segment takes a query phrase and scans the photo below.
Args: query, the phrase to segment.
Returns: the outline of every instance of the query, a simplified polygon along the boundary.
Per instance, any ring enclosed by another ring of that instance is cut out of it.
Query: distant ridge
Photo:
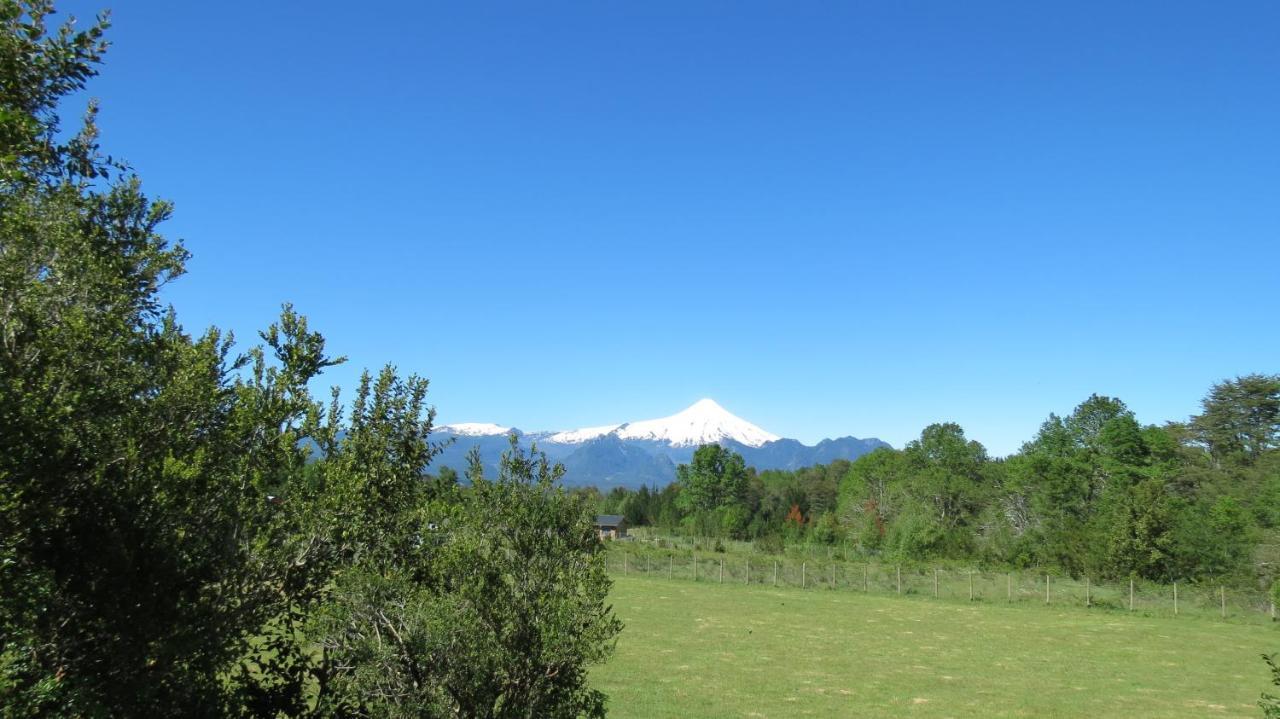
[[[675,466],[689,461],[698,445],[719,444],[740,453],[748,465],[760,470],[775,469],[791,470],[841,459],[851,460],[888,444],[876,438],[843,437],[823,440],[814,446],[778,436],[736,416],[711,399],[702,399],[681,411],[666,417],[564,431],[527,433],[497,424],[470,422],[436,426],[435,435],[449,441],[433,466],[449,466],[460,472],[467,468],[466,454],[477,446],[487,473],[495,472],[501,453],[509,447],[508,436],[513,433],[522,438],[521,445],[535,444],[553,460],[562,462],[566,469],[564,483],[573,486],[664,486],[675,480]]]

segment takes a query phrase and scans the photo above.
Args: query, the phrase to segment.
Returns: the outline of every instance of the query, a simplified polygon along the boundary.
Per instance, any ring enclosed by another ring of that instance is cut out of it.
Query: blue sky
[[[190,329],[217,323],[247,340],[292,301],[350,362],[327,378],[349,389],[360,369],[389,363],[429,378],[441,421],[489,421],[531,429],[561,429],[666,415],[704,396],[775,433],[810,441],[837,435],[878,436],[900,447],[932,421],[956,421],[997,455],[1015,450],[1050,412],[1066,413],[1094,391],[1123,398],[1146,423],[1185,418],[1214,381],[1241,373],[1280,371],[1280,201],[1280,48],[1278,3],[684,2],[629,3],[115,3],[107,66],[89,90],[103,102],[104,146],[134,164],[150,191],[178,205],[167,231],[194,252],[189,274],[165,291]],[[59,6],[86,19],[101,5],[78,0]]]

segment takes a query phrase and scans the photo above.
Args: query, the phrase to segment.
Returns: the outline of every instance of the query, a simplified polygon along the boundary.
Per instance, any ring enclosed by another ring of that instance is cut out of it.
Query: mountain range
[[[564,431],[527,432],[491,423],[461,423],[437,425],[432,438],[445,441],[443,450],[433,463],[434,467],[448,466],[463,474],[467,466],[467,454],[476,446],[487,475],[495,473],[502,452],[509,448],[509,435],[515,434],[524,448],[534,444],[552,460],[563,463],[566,472],[562,482],[571,486],[593,485],[605,489],[616,486],[636,488],[642,485],[661,487],[675,481],[677,464],[688,463],[699,445],[718,444],[741,454],[747,465],[759,470],[774,469],[792,470],[839,459],[853,459],[888,444],[876,438],[861,439],[850,436],[824,440],[812,446],[776,435],[734,415],[710,399],[704,399],[669,417]]]

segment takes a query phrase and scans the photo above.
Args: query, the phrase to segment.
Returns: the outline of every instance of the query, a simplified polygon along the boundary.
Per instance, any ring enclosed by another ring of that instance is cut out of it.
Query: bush
[[[784,545],[781,536],[777,534],[769,534],[760,537],[754,541],[753,546],[756,551],[766,554],[781,554],[784,550]]]

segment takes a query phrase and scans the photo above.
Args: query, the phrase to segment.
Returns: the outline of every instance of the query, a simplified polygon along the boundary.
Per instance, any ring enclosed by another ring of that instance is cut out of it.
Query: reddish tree
[[[802,527],[806,523],[806,519],[801,512],[798,504],[793,504],[784,520],[784,524],[793,524],[798,527]]]
[[[886,530],[884,521],[878,509],[878,502],[873,498],[869,498],[864,505],[864,509],[865,513],[873,517],[878,535],[882,539],[885,535]]]

